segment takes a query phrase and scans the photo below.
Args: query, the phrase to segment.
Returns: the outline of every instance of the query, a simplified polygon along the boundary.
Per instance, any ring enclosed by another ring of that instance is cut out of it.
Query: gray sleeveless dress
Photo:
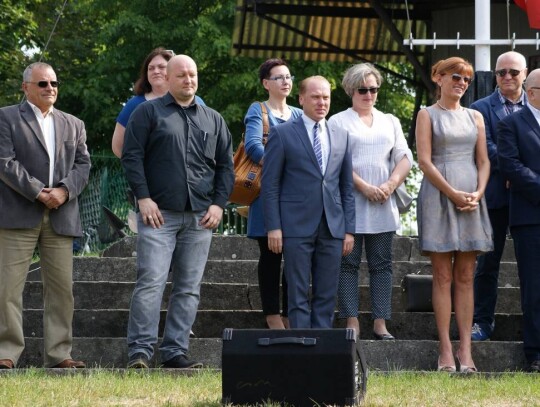
[[[418,199],[418,224],[420,248],[424,256],[432,252],[471,251],[487,252],[493,250],[492,231],[488,214],[485,198],[482,198],[478,209],[470,212],[459,212],[449,198],[438,190],[425,176],[422,181]],[[450,185],[461,191],[474,192],[477,187],[477,168],[475,164],[475,147],[477,139],[477,129],[474,117],[474,111],[464,108],[458,111],[445,111],[433,106],[426,108],[429,114],[432,125],[432,162]]]

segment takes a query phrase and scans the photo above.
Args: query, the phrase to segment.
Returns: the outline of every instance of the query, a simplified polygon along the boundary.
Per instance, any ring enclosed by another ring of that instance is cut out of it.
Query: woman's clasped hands
[[[370,202],[378,202],[382,203],[386,202],[391,195],[393,190],[386,182],[380,186],[369,185],[365,188],[363,192],[364,194]]]
[[[455,196],[451,198],[455,205],[458,210],[463,212],[472,211],[476,210],[479,206],[479,203],[481,199],[480,195],[477,191],[473,192],[456,191]]]

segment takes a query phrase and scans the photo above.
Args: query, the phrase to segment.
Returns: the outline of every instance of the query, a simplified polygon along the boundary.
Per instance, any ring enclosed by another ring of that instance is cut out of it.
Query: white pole
[[[490,0],[475,0],[475,34],[476,40],[485,41],[490,40]],[[475,71],[491,71],[490,62],[491,58],[490,51],[490,45],[475,45]]]

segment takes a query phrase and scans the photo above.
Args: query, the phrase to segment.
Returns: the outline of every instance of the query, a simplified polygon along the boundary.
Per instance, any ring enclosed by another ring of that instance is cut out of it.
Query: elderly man
[[[303,116],[271,128],[265,152],[262,181],[262,194],[265,224],[268,235],[269,248],[273,253],[284,253],[284,271],[288,282],[289,320],[291,328],[332,328],[339,276],[341,256],[350,253],[354,244],[355,218],[351,157],[348,147],[348,133],[342,129],[329,130],[325,119],[330,107],[330,84],[323,76],[313,76],[302,81],[299,88],[299,101],[303,109]],[[312,283],[312,296],[310,301],[309,295],[310,279]]]
[[[188,55],[178,55],[169,60],[166,73],[169,90],[164,96],[142,104],[133,112],[126,129],[122,160],[128,181],[139,203],[137,255],[138,276],[131,303],[128,327],[128,368],[148,368],[157,341],[161,302],[169,271],[172,265],[173,287],[170,295],[162,342],[160,348],[162,366],[169,368],[189,368],[202,367],[201,363],[187,358],[190,330],[195,319],[199,302],[201,280],[207,259],[213,230],[218,226],[234,182],[232,155],[232,139],[224,119],[214,110],[196,103],[195,96],[198,86],[197,65]]]
[[[523,315],[523,339],[524,351],[531,371],[540,373],[540,209],[540,69],[536,69],[526,78],[525,87],[529,103],[527,107],[503,119],[498,126],[499,143],[498,148],[498,158],[501,174],[510,182],[510,227],[515,247],[521,293],[521,304]]]
[[[491,167],[490,178],[486,188],[485,194],[488,211],[493,231],[494,250],[479,257],[474,279],[474,297],[475,305],[471,340],[476,341],[481,341],[489,339],[493,332],[495,325],[495,320],[494,316],[497,297],[499,269],[509,224],[509,192],[507,181],[500,172],[497,160],[497,146],[498,142],[497,125],[501,119],[523,108],[527,103],[527,97],[522,86],[527,74],[525,57],[517,52],[511,51],[500,55],[497,60],[495,72],[497,84],[497,88],[491,95],[472,103],[471,108],[478,110],[483,115],[486,129],[486,138]]]
[[[0,317],[0,368],[9,369],[15,367],[24,347],[24,338],[22,320],[22,295],[27,273],[36,245],[39,249],[41,269],[44,289],[44,367],[63,368],[85,368],[84,362],[73,360],[71,356],[72,346],[72,324],[74,301],[72,292],[73,238],[82,234],[77,198],[87,184],[90,170],[90,159],[85,142],[86,138],[84,123],[75,117],[54,108],[58,93],[58,80],[52,67],[44,63],[33,63],[24,70],[22,88],[28,101],[21,104],[0,109],[0,208]]]

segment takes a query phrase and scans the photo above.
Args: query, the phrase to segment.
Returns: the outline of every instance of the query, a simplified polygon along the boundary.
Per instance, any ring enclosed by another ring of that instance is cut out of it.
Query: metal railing
[[[230,204],[224,209],[223,219],[214,233],[226,235],[247,235],[247,218],[239,213],[239,208],[241,213],[243,208],[247,207],[241,207],[235,204]],[[402,236],[417,236],[416,214],[417,198],[414,198],[414,200],[410,210],[405,214],[401,214],[401,226],[396,233]]]

